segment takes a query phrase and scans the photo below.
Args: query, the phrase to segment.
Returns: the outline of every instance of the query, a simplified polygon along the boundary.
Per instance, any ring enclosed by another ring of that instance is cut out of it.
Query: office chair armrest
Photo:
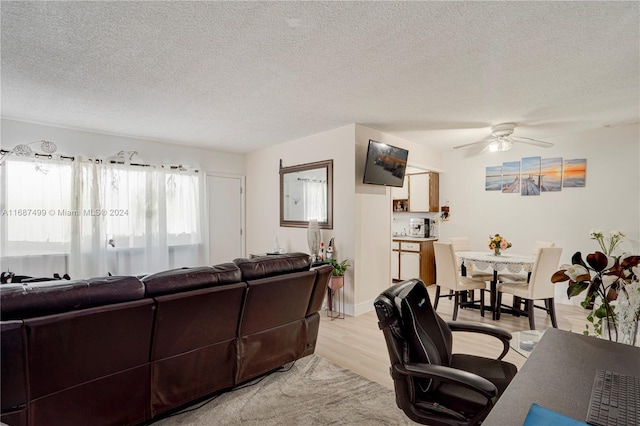
[[[500,360],[508,353],[510,340],[512,339],[512,335],[507,331],[494,325],[481,323],[467,322],[451,321],[446,323],[450,327],[451,331],[457,331],[479,333],[488,335],[499,339],[503,344],[503,351],[497,359]]]
[[[445,366],[422,363],[408,363],[403,365],[396,365],[395,369],[398,373],[409,376],[429,379],[433,379],[466,387],[482,394],[488,399],[492,401],[498,396],[498,390],[495,385],[488,380],[476,374],[461,370]]]

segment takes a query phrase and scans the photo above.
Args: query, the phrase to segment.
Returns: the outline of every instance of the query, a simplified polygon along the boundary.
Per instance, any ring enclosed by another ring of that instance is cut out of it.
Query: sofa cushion
[[[241,282],[241,273],[239,268],[233,263],[225,263],[209,267],[200,267],[182,268],[164,271],[146,276],[142,278],[145,288],[145,293],[147,297],[153,297],[161,295],[233,283]]]
[[[0,286],[0,311],[2,320],[21,319],[54,314],[104,305],[142,299],[144,295],[144,286],[136,277],[127,277],[110,276],[83,280],[68,280],[37,282],[26,284],[13,284]]]
[[[60,313],[53,315],[27,319],[24,321],[27,332],[27,339],[29,370],[29,388],[31,400],[55,393],[90,381],[94,381],[136,367],[148,364],[155,310],[153,299],[138,300]]]
[[[22,321],[7,321],[0,324],[0,332],[2,335],[2,343],[0,347],[1,373],[2,392],[0,392],[1,400],[1,408],[3,413],[9,411],[25,407],[27,403],[27,371],[25,333]]]
[[[239,258],[232,261],[242,270],[242,280],[252,280],[290,273],[306,271],[310,269],[312,263],[311,258],[307,253],[292,253],[288,254],[260,256],[250,259]]]

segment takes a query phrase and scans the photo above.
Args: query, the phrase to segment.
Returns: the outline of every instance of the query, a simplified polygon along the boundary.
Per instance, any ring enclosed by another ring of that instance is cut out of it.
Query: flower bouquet
[[[494,250],[494,255],[498,256],[501,254],[500,251],[512,247],[512,244],[499,234],[495,234],[494,236],[490,236],[488,242],[489,248]]]
[[[602,250],[586,255],[586,263],[579,251],[572,256],[572,265],[566,265],[552,276],[551,281],[555,283],[568,281],[567,294],[569,298],[578,295],[587,290],[586,298],[581,302],[581,307],[591,310],[586,318],[588,322],[584,334],[589,336],[589,325],[591,324],[596,335],[615,341],[636,345],[640,344],[638,337],[638,324],[640,317],[640,282],[638,278],[640,274],[640,256],[623,255],[619,256],[612,256],[613,252],[624,236],[623,232],[611,231],[608,243],[602,231],[591,231],[591,238],[597,240]]]

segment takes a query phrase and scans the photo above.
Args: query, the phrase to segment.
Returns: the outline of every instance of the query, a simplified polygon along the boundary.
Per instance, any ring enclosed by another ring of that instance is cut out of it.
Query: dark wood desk
[[[597,369],[606,369],[633,376],[640,377],[640,348],[630,346],[549,327],[521,369],[484,422],[483,426],[523,425],[532,402],[583,422],[586,420],[594,376]]]

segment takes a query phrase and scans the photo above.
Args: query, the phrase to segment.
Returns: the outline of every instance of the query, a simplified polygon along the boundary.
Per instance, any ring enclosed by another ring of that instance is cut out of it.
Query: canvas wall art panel
[[[485,190],[488,191],[500,191],[502,184],[502,166],[493,166],[489,167],[486,167],[486,171]]]
[[[540,171],[541,167],[541,157],[537,156],[538,157],[528,157],[522,158],[521,183],[521,196],[536,196],[540,195],[541,177]]]
[[[568,160],[564,160],[563,177],[563,188],[578,187],[586,187],[586,159],[570,159]]]
[[[562,169],[563,161],[561,157],[555,158],[543,158],[541,161],[541,186],[540,188],[542,192],[550,192],[561,191],[562,187]]]
[[[504,162],[502,168],[503,173],[502,176],[502,193],[520,193],[520,161],[516,161],[514,162]]]

